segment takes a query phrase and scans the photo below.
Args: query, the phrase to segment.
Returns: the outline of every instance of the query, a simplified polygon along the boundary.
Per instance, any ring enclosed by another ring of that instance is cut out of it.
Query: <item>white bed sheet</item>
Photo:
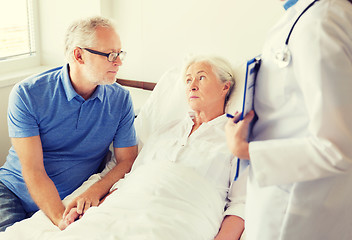
[[[128,176],[114,193],[101,206],[90,208],[82,219],[72,224],[63,232],[53,225],[47,217],[40,211],[30,219],[17,223],[0,234],[0,239],[8,240],[37,239],[93,239],[138,240],[147,239],[159,240],[200,239],[209,240],[215,237],[223,217],[219,209],[223,208],[223,202],[213,185],[207,180],[191,169],[178,164],[168,162],[160,163],[146,164],[136,169],[134,173]],[[87,187],[100,177],[96,175],[79,190]]]

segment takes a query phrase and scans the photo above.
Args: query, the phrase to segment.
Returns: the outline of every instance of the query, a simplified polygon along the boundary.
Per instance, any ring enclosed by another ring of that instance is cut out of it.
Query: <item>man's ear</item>
[[[84,61],[82,55],[82,49],[77,47],[73,50],[73,52],[74,60],[81,64],[84,64]]]

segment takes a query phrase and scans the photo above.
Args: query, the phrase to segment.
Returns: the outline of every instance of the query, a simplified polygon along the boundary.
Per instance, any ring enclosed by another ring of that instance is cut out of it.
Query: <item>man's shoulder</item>
[[[115,82],[115,83],[107,85],[105,85],[105,86],[108,91],[112,91],[114,93],[120,93],[128,95],[129,93],[129,91],[121,85]]]
[[[45,86],[46,87],[50,87],[49,85],[53,83],[56,83],[62,69],[62,67],[57,67],[41,73],[33,75],[21,81],[15,85],[15,88],[21,88],[29,90],[34,89],[40,89]]]
[[[116,100],[120,101],[122,100],[126,100],[130,99],[130,92],[125,88],[119,84],[118,83],[114,83],[109,85],[104,85],[106,96],[108,96],[108,99],[115,101]]]

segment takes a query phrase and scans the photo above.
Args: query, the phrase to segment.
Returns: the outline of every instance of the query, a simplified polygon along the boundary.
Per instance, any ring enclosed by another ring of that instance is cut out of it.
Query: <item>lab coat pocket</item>
[[[271,201],[272,202],[271,205],[277,209],[277,213],[279,213],[276,217],[278,218],[276,222],[280,222],[284,221],[284,217],[287,212],[288,212],[289,206],[289,201],[291,193],[291,189],[292,189],[291,185],[278,185],[274,187],[275,189],[272,196]]]

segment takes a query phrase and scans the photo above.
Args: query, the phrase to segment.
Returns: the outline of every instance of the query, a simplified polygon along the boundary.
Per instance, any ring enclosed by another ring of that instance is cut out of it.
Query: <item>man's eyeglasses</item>
[[[81,48],[93,54],[99,55],[107,57],[107,59],[109,62],[113,62],[116,61],[117,58],[120,57],[120,60],[123,61],[126,55],[126,52],[123,51],[117,52],[104,53],[99,51],[94,50],[87,48]]]

